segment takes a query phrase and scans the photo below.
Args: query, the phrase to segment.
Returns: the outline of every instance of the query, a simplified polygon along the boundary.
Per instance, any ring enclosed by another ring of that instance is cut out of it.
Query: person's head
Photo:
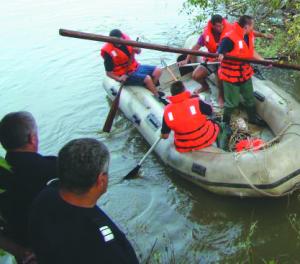
[[[123,38],[123,32],[122,34],[121,30],[118,29],[114,29],[110,31],[109,36],[112,37],[119,38]],[[119,47],[122,45],[120,44],[113,44],[117,47]]]
[[[219,33],[223,33],[222,32],[224,28],[223,21],[223,17],[220,15],[216,14],[212,16],[210,21],[211,21],[212,26],[214,31]]]
[[[238,23],[244,30],[245,34],[247,34],[251,32],[252,30],[253,32],[254,26],[254,21],[253,17],[246,15],[244,15],[239,18]]]
[[[61,190],[66,191],[75,195],[88,195],[96,201],[102,194],[106,192],[108,183],[108,178],[109,160],[110,158],[108,149],[103,143],[95,139],[86,138],[72,140],[68,143],[59,151],[58,158],[58,172]]]
[[[23,111],[19,112],[13,112],[6,115],[3,118],[0,122],[0,142],[6,151],[27,151],[36,152],[38,149],[38,137],[37,126],[34,118],[31,113]]]
[[[185,91],[185,87],[182,81],[174,81],[176,82],[172,83],[170,90],[171,91],[171,95],[174,96],[179,94]]]

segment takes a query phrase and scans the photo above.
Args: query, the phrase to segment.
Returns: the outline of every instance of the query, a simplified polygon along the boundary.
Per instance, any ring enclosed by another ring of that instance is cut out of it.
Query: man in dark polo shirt
[[[91,264],[96,263],[114,264],[123,263],[133,264],[138,263],[136,255],[131,245],[124,235],[114,223],[96,204],[100,196],[106,192],[108,183],[109,152],[104,144],[94,139],[85,138],[69,141],[60,151],[58,157],[58,167],[59,181],[52,183],[49,187],[42,191],[34,203],[30,217],[29,231],[34,251],[37,256],[38,264],[77,264],[87,263]]]
[[[56,157],[50,156],[43,156],[38,153],[38,134],[36,122],[31,114],[27,112],[13,112],[4,116],[0,123],[0,141],[2,145],[7,152],[5,158],[8,163],[11,167],[12,175],[6,174],[1,174],[0,187],[6,190],[5,194],[1,202],[1,212],[7,222],[7,228],[5,233],[14,241],[23,246],[28,247],[28,215],[29,209],[34,199],[37,195],[46,185],[48,181],[56,177]]]

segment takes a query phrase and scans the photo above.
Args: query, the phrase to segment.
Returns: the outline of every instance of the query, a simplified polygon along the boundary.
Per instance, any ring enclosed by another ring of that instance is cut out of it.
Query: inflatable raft
[[[173,169],[182,177],[207,190],[217,194],[245,197],[280,197],[291,193],[300,187],[300,156],[298,152],[300,148],[300,110],[299,103],[289,94],[283,91],[272,82],[254,77],[253,80],[255,92],[257,112],[268,123],[268,128],[262,129],[251,127],[252,135],[264,139],[265,143],[264,148],[258,151],[251,150],[239,152],[227,152],[214,146],[209,147],[202,150],[186,153],[180,153],[176,151],[173,142],[173,134],[166,140],[161,140],[155,149],[156,154],[165,164]],[[164,105],[155,99],[151,93],[143,87],[131,86],[126,86],[121,93],[120,108],[124,114],[134,125],[148,143],[152,145],[160,135]],[[191,92],[200,85],[191,79],[191,73],[181,76],[177,64],[168,66],[176,77],[184,82],[186,86]],[[121,84],[107,77],[104,81],[104,86],[109,98],[113,100]],[[169,95],[169,89],[173,79],[170,73],[164,68],[160,81],[159,89]],[[202,99],[209,101],[216,106],[216,88],[214,84],[214,76],[211,76],[208,81],[212,90],[211,94],[201,94]],[[195,38],[190,38],[187,42],[186,47],[190,47]],[[220,110],[216,107],[216,111]]]

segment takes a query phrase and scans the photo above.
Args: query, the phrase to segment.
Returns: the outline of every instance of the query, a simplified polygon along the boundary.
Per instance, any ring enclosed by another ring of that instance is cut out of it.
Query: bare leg
[[[158,67],[157,66],[152,75],[153,79],[153,83],[156,85],[157,85],[160,77],[162,73],[162,69],[161,69]]]
[[[205,79],[208,75],[208,70],[204,67],[200,65],[194,71],[192,75],[192,78],[196,81],[201,84],[202,87],[196,92],[200,93],[209,90],[209,86]]]
[[[147,75],[144,80],[145,85],[147,89],[151,91],[154,95],[158,97],[159,96],[158,91],[152,79],[149,75]]]

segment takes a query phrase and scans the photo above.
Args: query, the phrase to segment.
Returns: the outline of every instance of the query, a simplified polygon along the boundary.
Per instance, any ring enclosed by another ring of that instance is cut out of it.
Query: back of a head
[[[109,160],[109,152],[106,146],[101,142],[95,139],[87,138],[73,140],[66,144],[60,151],[58,157],[58,173],[60,181],[60,185],[62,189],[72,192],[76,194],[84,194],[94,185],[98,178],[99,174],[108,172]]]
[[[216,14],[212,16],[211,19],[211,23],[214,25],[218,23],[222,23],[223,21],[223,17],[221,15],[217,14]]]
[[[238,24],[243,28],[248,25],[249,27],[253,22],[253,17],[252,17],[248,15],[244,15],[240,17],[238,21]]]
[[[109,36],[112,37],[121,38],[123,35],[121,31],[122,30],[116,29],[114,29],[110,31]]]
[[[0,141],[3,147],[7,150],[13,150],[17,149],[22,148],[28,144],[30,139],[30,136],[37,133],[37,126],[34,118],[31,113],[23,111],[19,112],[13,112],[8,114],[4,116],[0,123]]]
[[[176,82],[172,83],[170,90],[171,91],[171,95],[175,96],[176,95],[181,93],[185,91],[185,87],[182,81],[174,81]]]

